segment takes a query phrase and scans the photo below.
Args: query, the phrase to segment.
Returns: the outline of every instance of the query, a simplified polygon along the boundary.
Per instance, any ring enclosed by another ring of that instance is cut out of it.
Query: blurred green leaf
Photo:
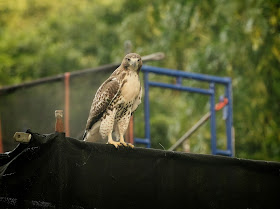
[[[124,54],[124,44],[125,40],[131,40],[135,52],[144,55],[158,51],[163,51],[166,55],[166,59],[160,62],[154,62],[150,64],[173,69],[222,76],[230,76],[233,80],[233,99],[236,152],[237,157],[272,160],[280,160],[280,138],[279,129],[280,119],[279,115],[280,109],[280,44],[279,27],[280,17],[279,2],[272,0],[227,1],[223,0],[199,1],[194,0],[186,1],[130,1],[126,0],[118,1],[107,0],[101,1],[83,0],[79,1],[29,0],[15,0],[0,2],[0,86],[7,85],[65,72],[88,68],[121,60]],[[160,90],[152,90],[150,94],[151,102],[152,146],[162,149],[159,143],[167,148],[174,142],[208,111],[209,106],[207,97],[186,93],[171,92]],[[191,152],[210,153],[209,123],[190,138]],[[224,125],[222,119],[217,118],[219,146],[224,148],[225,142]],[[138,126],[135,133],[143,136],[143,126]],[[188,80],[187,84],[199,86],[199,84]],[[154,78],[166,82],[173,82],[164,78]],[[143,111],[139,110],[138,116],[143,118]]]

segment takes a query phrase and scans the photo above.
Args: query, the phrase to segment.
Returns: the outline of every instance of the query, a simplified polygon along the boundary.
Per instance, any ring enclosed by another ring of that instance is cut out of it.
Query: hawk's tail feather
[[[102,138],[99,132],[99,130],[101,122],[99,121],[97,122],[93,125],[91,129],[85,131],[85,133],[83,139],[85,141],[91,142],[95,142],[106,143]]]
[[[86,129],[82,137],[82,141],[83,139],[84,141],[87,134],[87,130]]]

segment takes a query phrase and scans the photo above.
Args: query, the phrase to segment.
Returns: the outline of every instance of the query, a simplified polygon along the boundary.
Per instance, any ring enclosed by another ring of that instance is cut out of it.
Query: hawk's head
[[[135,71],[139,73],[140,70],[142,66],[142,60],[140,55],[135,53],[131,53],[127,54],[124,58],[122,62],[123,67],[129,70]]]

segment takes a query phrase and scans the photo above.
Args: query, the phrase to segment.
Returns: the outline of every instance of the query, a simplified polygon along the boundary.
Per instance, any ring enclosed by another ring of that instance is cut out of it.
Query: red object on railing
[[[228,104],[228,99],[226,98],[224,98],[224,100],[215,105],[215,109],[216,111],[220,110]]]

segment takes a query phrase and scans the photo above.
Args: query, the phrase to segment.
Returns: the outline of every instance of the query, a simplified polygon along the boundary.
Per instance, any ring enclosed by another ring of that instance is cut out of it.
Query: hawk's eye
[[[138,59],[138,63],[140,60],[141,59]]]
[[[127,58],[128,61],[130,61],[130,58]]]

